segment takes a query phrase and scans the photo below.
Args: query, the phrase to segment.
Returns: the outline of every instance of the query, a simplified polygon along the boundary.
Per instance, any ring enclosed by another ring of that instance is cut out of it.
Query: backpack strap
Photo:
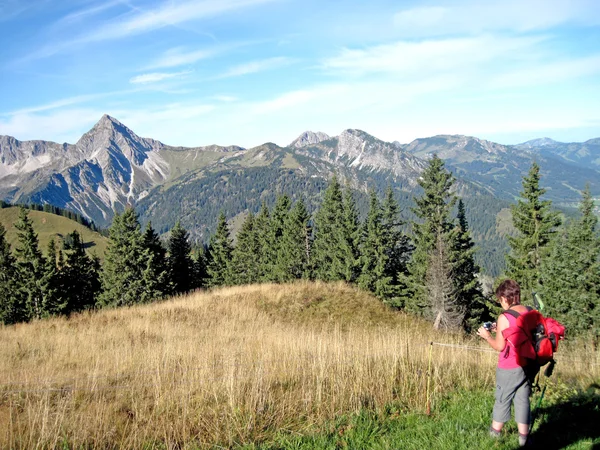
[[[508,309],[504,311],[503,314],[508,314],[514,317],[514,318],[518,318],[521,314],[516,311],[511,309]]]
[[[502,313],[507,314],[508,314],[514,317],[514,318],[518,318],[521,314],[516,311],[509,308]],[[533,311],[531,310],[535,309],[529,306],[526,306],[528,312]]]

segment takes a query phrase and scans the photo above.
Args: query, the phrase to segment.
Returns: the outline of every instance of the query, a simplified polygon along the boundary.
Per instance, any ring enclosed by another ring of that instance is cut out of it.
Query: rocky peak
[[[543,138],[535,139],[527,141],[521,144],[518,144],[518,147],[523,148],[529,148],[542,147],[553,146],[561,143],[559,142],[547,137]]]
[[[114,118],[106,114],[93,126],[93,128],[82,136],[76,145],[86,158],[97,158],[104,159],[106,153],[120,153],[128,160],[139,166],[142,165],[147,158],[147,153],[162,148],[163,144],[152,139],[141,138],[130,129]]]
[[[310,145],[314,145],[326,140],[330,139],[330,136],[322,132],[304,131],[299,137],[289,144],[289,147],[300,148]]]

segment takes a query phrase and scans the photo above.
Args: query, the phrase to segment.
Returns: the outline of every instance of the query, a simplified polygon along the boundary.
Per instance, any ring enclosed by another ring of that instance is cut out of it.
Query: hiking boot
[[[519,446],[522,447],[528,446],[529,442],[529,437],[530,436],[526,435],[519,434],[518,440],[519,442]]]
[[[490,425],[489,432],[490,437],[495,438],[495,439],[500,437],[501,435],[501,431],[495,429],[491,426]]]

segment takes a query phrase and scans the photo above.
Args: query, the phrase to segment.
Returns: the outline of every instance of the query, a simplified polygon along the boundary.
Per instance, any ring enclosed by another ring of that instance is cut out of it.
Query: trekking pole
[[[546,387],[546,383],[542,389],[540,397],[534,410],[532,414],[532,418],[531,423],[529,429],[530,434],[533,429],[534,425],[534,424],[536,420],[539,413],[539,410],[541,406],[544,396],[545,391],[547,386]]]
[[[426,414],[429,415],[431,414],[431,403],[430,390],[431,372],[432,358],[433,342],[431,342],[430,345],[429,356],[429,360],[427,376],[427,380],[426,401]]]

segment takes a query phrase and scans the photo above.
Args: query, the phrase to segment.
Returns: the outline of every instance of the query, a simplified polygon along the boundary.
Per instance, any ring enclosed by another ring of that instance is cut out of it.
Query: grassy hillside
[[[103,311],[0,328],[0,448],[258,448],[417,448],[427,442],[434,448],[467,448],[493,444],[487,437],[496,355],[474,340],[431,330],[429,324],[390,310],[372,296],[346,284],[298,283],[289,285],[259,285],[200,292],[156,304]],[[598,353],[579,354],[563,350],[560,356],[569,356],[569,363],[559,362],[555,381],[588,385],[599,378]],[[433,416],[425,416],[429,388]],[[561,393],[563,399],[574,389],[570,383]],[[406,440],[401,446],[394,438]],[[513,448],[507,444],[497,448]]]
[[[38,235],[40,243],[40,248],[45,252],[49,241],[53,237],[59,245],[65,236],[75,230],[80,234],[85,245],[87,251],[90,255],[94,254],[102,258],[106,249],[108,241],[105,237],[76,222],[65,217],[39,211],[29,211],[29,216],[32,220],[34,229]],[[14,250],[17,240],[17,231],[14,227],[14,223],[18,222],[19,210],[17,206],[0,209],[0,221],[7,230],[7,239]]]

